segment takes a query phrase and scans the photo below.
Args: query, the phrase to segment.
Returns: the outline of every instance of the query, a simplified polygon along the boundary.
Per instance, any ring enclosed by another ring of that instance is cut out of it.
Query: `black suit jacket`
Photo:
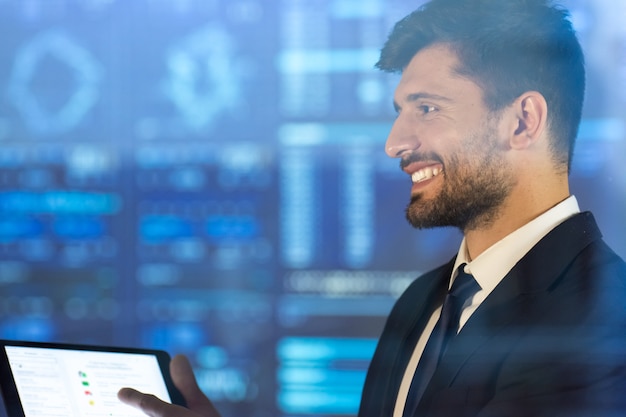
[[[513,268],[474,313],[456,337],[450,342],[414,416],[492,417],[531,416],[605,417],[626,415],[626,264],[604,243],[591,213],[581,213],[560,224],[530,250]],[[434,309],[443,301],[454,263],[453,261],[422,276],[412,283],[394,306],[382,334],[368,372],[363,392],[359,417],[391,417],[402,377],[417,340]]]

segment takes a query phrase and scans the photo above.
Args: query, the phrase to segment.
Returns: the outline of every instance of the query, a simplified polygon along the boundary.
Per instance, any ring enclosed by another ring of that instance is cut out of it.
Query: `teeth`
[[[439,168],[426,167],[426,168],[420,170],[414,173],[413,173],[411,177],[413,182],[416,183],[430,179],[436,176],[442,172],[443,171]]]

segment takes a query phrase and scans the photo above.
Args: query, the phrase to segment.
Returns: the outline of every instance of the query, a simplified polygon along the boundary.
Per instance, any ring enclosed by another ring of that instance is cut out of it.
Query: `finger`
[[[171,376],[174,383],[184,397],[188,407],[204,417],[221,417],[215,408],[212,403],[200,389],[195,378],[191,364],[185,355],[177,355],[171,360],[170,367]]]
[[[163,417],[166,415],[173,415],[172,408],[176,407],[159,399],[155,396],[150,394],[145,394],[130,388],[122,388],[118,393],[118,398],[121,402],[139,409],[149,416],[154,417]]]

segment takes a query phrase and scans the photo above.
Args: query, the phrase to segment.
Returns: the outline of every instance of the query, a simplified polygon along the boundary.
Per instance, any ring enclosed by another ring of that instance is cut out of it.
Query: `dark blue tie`
[[[421,357],[410,387],[404,411],[403,417],[409,417],[413,415],[422,396],[436,368],[449,340],[457,334],[461,312],[466,301],[478,291],[480,287],[473,276],[464,272],[465,263],[458,268],[458,274],[443,302],[440,317],[432,331]]]

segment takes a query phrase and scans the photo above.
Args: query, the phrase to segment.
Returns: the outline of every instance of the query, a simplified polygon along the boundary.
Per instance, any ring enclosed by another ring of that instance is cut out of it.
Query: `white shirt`
[[[526,253],[555,227],[568,218],[580,212],[577,200],[573,195],[497,242],[473,260],[470,261],[465,239],[463,239],[457,256],[449,284],[449,289],[457,275],[456,271],[461,264],[466,263],[465,272],[472,274],[481,288],[466,304],[461,315],[458,332],[462,328],[474,312],[505,276]],[[419,338],[404,374],[396,401],[393,417],[402,417],[403,412],[412,379],[427,341],[440,315],[441,307],[439,307],[432,314],[423,332]]]

